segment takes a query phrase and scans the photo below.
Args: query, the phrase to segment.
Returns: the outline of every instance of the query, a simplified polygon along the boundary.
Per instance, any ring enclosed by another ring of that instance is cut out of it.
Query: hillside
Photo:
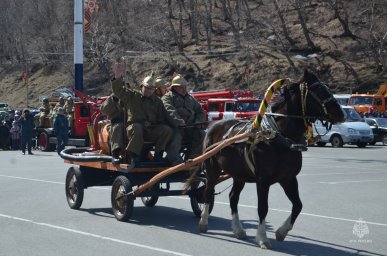
[[[118,57],[125,65],[125,80],[134,86],[153,70],[159,75],[171,79],[174,72],[183,73],[190,82],[192,91],[220,88],[251,89],[257,94],[261,94],[273,80],[284,77],[298,78],[306,67],[311,69],[336,92],[365,91],[375,92],[380,84],[387,81],[386,43],[387,1],[345,0],[313,0],[309,1],[293,0],[259,1],[237,0],[224,0],[202,1],[198,0],[154,1],[99,1],[99,11],[92,13],[91,30],[84,35],[84,87],[87,94],[94,95],[107,95],[110,91],[111,65]],[[73,85],[73,61],[72,57],[73,31],[72,1],[53,3],[47,0],[42,0],[32,3],[25,1],[17,2],[4,0],[0,9],[0,27],[6,36],[0,42],[0,101],[5,101],[16,107],[25,107],[27,99],[30,106],[37,106],[39,96],[48,95],[53,89]],[[28,75],[28,89],[20,77],[26,66]],[[24,15],[18,21],[13,15],[21,10]],[[47,23],[47,15],[52,22]]]

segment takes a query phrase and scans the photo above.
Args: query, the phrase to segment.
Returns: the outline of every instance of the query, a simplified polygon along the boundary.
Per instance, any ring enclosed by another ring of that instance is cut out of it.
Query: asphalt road
[[[230,210],[228,204],[229,181],[223,182],[217,187],[217,191],[225,191],[216,197],[215,207],[209,219],[209,231],[205,234],[198,234],[198,219],[193,215],[188,197],[162,197],[154,208],[143,207],[141,200],[136,199],[132,221],[125,223],[116,221],[111,211],[109,187],[96,187],[87,189],[81,210],[71,210],[68,206],[65,197],[64,183],[67,170],[71,165],[66,164],[54,153],[46,153],[35,151],[35,156],[23,155],[19,152],[0,151],[0,256],[37,255],[153,255],[212,255],[216,256],[235,255],[348,255],[356,254],[373,255],[387,255],[387,249],[387,147],[379,145],[362,149],[352,146],[337,149],[312,147],[304,155],[303,169],[299,176],[300,194],[304,207],[294,227],[284,242],[275,241],[275,231],[288,216],[291,206],[279,185],[272,186],[269,201],[270,210],[267,218],[268,236],[273,246],[272,250],[264,251],[256,246],[255,240],[257,221],[257,199],[255,185],[249,183],[242,192],[239,206],[240,218],[248,234],[248,239],[243,241],[235,239],[232,235],[230,224]]]

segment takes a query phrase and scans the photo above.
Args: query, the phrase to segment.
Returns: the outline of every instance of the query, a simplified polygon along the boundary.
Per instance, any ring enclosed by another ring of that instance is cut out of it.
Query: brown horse
[[[297,176],[302,166],[302,155],[300,151],[296,150],[291,146],[305,140],[306,124],[317,119],[335,123],[343,121],[344,115],[341,108],[326,85],[318,80],[315,75],[305,70],[304,75],[299,82],[284,85],[280,90],[275,100],[268,106],[268,110],[263,120],[265,125],[262,129],[269,129],[278,135],[275,139],[259,140],[252,143],[245,142],[234,144],[223,149],[216,155],[204,162],[205,171],[207,178],[204,206],[199,224],[201,233],[207,231],[210,206],[214,201],[214,188],[220,175],[224,172],[233,178],[233,185],[229,195],[232,218],[232,228],[234,235],[241,240],[247,236],[239,220],[237,204],[238,204],[240,194],[246,182],[254,182],[257,186],[259,223],[256,238],[258,245],[262,248],[270,248],[270,243],[266,235],[265,226],[265,219],[268,212],[268,195],[270,186],[278,182],[293,205],[291,214],[284,223],[276,232],[276,239],[280,241],[284,240],[287,234],[291,229],[302,208],[302,204],[299,196]],[[227,120],[217,122],[210,127],[204,140],[204,151],[212,145],[223,140],[223,136],[234,127],[238,126],[238,120]],[[187,182],[188,186],[194,182],[194,178]]]

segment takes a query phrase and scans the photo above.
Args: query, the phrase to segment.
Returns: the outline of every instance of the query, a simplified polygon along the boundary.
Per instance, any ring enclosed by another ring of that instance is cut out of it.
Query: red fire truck
[[[190,94],[195,97],[206,111],[207,115],[207,120],[210,122],[218,120],[226,119],[241,118],[247,118],[255,116],[259,108],[260,103],[261,99],[253,97],[253,91],[233,90],[218,90],[214,91],[206,91],[194,92]]]
[[[72,96],[74,100],[74,126],[71,131],[67,145],[72,146],[89,146],[90,142],[89,133],[94,134],[93,130],[102,115],[99,109],[100,104],[108,97],[94,98],[72,88],[60,90],[59,95]],[[51,151],[55,150],[57,140],[53,129],[51,126],[49,117],[47,117],[45,121],[45,127],[40,127],[36,129],[37,142],[38,146],[41,151]],[[56,102],[49,98],[50,103],[54,105]],[[58,100],[56,96],[54,100]]]

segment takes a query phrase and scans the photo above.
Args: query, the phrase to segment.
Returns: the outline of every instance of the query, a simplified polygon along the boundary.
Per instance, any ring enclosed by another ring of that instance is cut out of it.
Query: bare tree
[[[349,27],[349,18],[346,7],[345,6],[343,1],[341,0],[325,0],[328,5],[330,9],[332,9],[334,13],[334,17],[338,19],[342,27],[343,31],[343,33],[339,36],[344,37],[349,37],[353,39],[357,38],[351,31]]]
[[[233,5],[230,0],[221,0],[224,16],[225,17],[224,21],[228,24],[230,25],[231,31],[233,35],[235,43],[235,48],[240,50],[241,46],[240,33],[241,28],[240,24],[241,16],[241,10],[240,6],[241,4],[241,0],[235,0]]]
[[[290,36],[286,23],[283,13],[282,8],[281,10],[280,5],[278,1],[279,0],[273,0],[274,5],[277,13],[280,20],[281,28],[282,28],[282,32],[284,35],[286,39],[289,43],[291,47],[294,47],[295,43],[293,39]]]
[[[313,50],[318,49],[313,42],[310,36],[309,29],[308,29],[306,16],[307,16],[305,8],[305,3],[301,0],[293,0],[292,5],[294,5],[293,6],[297,12],[298,17],[303,31],[304,36],[306,40],[308,47]]]
[[[202,0],[202,3],[201,3],[204,7],[204,13],[205,17],[203,18],[204,20],[204,25],[206,34],[207,50],[207,54],[211,54],[212,52],[212,29],[213,31],[212,22],[212,13],[213,7],[212,0]]]

